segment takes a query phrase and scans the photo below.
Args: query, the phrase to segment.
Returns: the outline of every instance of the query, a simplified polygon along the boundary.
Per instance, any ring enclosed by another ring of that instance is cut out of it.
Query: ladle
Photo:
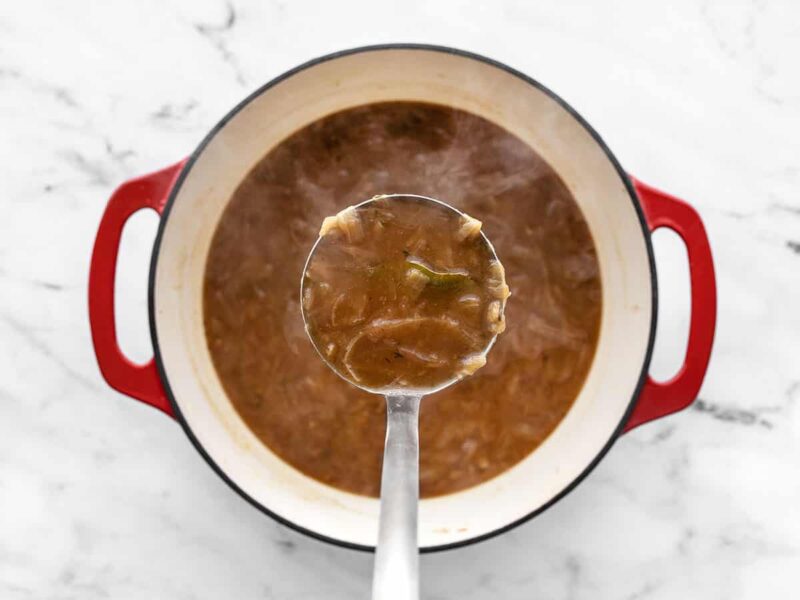
[[[373,600],[418,600],[419,594],[418,510],[419,492],[419,440],[418,427],[420,403],[423,397],[441,390],[457,382],[462,377],[458,375],[434,388],[422,390],[395,389],[377,391],[363,386],[333,367],[313,336],[308,334],[323,361],[350,384],[372,393],[379,393],[385,396],[387,409],[387,424],[382,471],[378,538],[374,563],[372,595]],[[355,206],[356,210],[365,208],[377,200],[394,199],[414,199],[418,201],[435,203],[462,215],[457,209],[436,199],[412,194],[392,194],[374,197]],[[303,271],[300,298],[304,297],[306,273],[321,239],[319,237],[310,252]],[[481,230],[480,235],[490,252],[491,260],[498,260],[495,251],[485,234]],[[496,338],[496,333],[483,350],[484,355],[490,350]],[[306,311],[304,306],[302,312],[307,334],[309,330]]]

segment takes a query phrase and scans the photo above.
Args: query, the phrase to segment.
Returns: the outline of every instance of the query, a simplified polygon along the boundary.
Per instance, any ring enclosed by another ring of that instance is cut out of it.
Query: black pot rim
[[[310,60],[284,73],[258,88],[238,104],[213,127],[191,154],[176,180],[162,213],[151,257],[148,288],[149,323],[156,366],[169,402],[179,423],[195,448],[219,477],[251,505],[280,523],[309,537],[340,547],[359,551],[374,552],[374,546],[361,545],[323,535],[290,521],[258,502],[237,485],[212,458],[194,434],[173,394],[162,359],[155,320],[155,276],[163,234],[175,199],[185,179],[199,156],[220,130],[248,104],[263,93],[289,77],[322,63],[360,53],[390,50],[420,50],[446,53],[478,61],[503,70],[545,93],[569,113],[591,136],[604,152],[614,167],[627,191],[640,223],[647,252],[651,275],[652,306],[649,338],[638,381],[627,408],[619,423],[597,455],[573,481],[546,503],[515,521],[486,533],[453,543],[419,548],[424,553],[456,549],[487,540],[506,532],[532,519],[569,494],[591,473],[611,448],[623,431],[646,380],[653,349],[657,319],[658,295],[655,263],[650,231],[632,183],[616,158],[600,136],[578,112],[547,87],[521,72],[500,62],[475,53],[444,46],[409,43],[391,43],[362,46],[335,52]]]

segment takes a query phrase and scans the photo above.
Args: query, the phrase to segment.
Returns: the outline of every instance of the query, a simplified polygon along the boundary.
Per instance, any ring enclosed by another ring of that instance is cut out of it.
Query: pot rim
[[[356,544],[321,534],[291,521],[258,502],[237,485],[213,459],[194,434],[172,391],[161,355],[155,319],[155,277],[162,238],[173,204],[184,181],[197,159],[220,130],[244,108],[263,93],[285,80],[316,65],[355,54],[389,50],[419,50],[445,53],[480,62],[507,72],[547,95],[566,111],[582,126],[602,150],[618,174],[628,194],[639,221],[645,244],[651,276],[652,311],[648,340],[638,380],[628,405],[620,421],[596,456],[573,481],[547,502],[519,519],[488,532],[456,542],[419,548],[421,553],[429,553],[465,547],[500,535],[525,523],[546,510],[578,487],[602,460],[622,433],[646,381],[654,347],[658,302],[657,276],[650,232],[640,202],[629,177],[606,143],[584,118],[563,99],[538,81],[499,61],[471,52],[446,46],[403,42],[360,46],[334,52],[309,60],[285,72],[259,87],[237,104],[208,132],[188,158],[175,181],[163,210],[152,252],[148,281],[148,318],[156,368],[166,394],[175,416],[192,444],[217,475],[241,497],[257,509],[283,525],[314,539],[343,548],[374,553],[375,546]]]

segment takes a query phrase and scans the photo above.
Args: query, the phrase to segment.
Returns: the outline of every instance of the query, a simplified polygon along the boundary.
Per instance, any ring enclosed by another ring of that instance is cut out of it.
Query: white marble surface
[[[422,559],[424,596],[431,600],[500,598],[670,600],[796,599],[800,585],[800,162],[800,4],[790,0],[637,2],[339,2],[235,1],[26,2],[0,4],[0,370],[0,599],[346,599],[368,597],[371,556],[324,545],[279,526],[242,501],[207,467],[176,424],[157,412],[112,392],[101,380],[91,349],[86,310],[87,263],[99,217],[115,184],[183,157],[231,106],[260,84],[304,60],[341,48],[388,41],[432,42],[470,49],[509,63],[549,85],[577,108],[600,132],[629,171],[694,203],[707,223],[717,263],[720,307],[717,341],[708,377],[694,409],[626,435],[580,489],[542,516],[502,537],[462,550],[426,556]],[[687,318],[684,256],[670,236],[659,236],[662,307],[654,372],[666,375],[682,350]],[[139,217],[125,236],[122,337],[135,358],[150,353],[145,314],[145,274],[155,218]]]

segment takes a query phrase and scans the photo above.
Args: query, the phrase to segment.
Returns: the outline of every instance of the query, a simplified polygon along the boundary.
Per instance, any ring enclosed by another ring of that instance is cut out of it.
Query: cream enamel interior
[[[250,432],[225,395],[212,364],[204,336],[202,314],[202,282],[207,252],[218,220],[236,186],[262,156],[291,133],[322,116],[352,106],[382,100],[419,100],[451,105],[484,116],[518,135],[550,163],[571,189],[587,219],[597,247],[602,274],[604,298],[601,333],[597,353],[584,388],[567,416],[540,448],[515,467],[487,483],[456,494],[420,503],[420,546],[429,547],[455,543],[500,529],[541,507],[572,483],[598,455],[623,417],[636,386],[647,350],[652,312],[651,271],[641,226],[624,184],[603,150],[578,121],[546,94],[511,73],[473,58],[427,49],[374,49],[338,57],[299,71],[257,96],[221,127],[199,155],[177,193],[164,228],[155,269],[154,301],[157,341],[170,388],[194,436],[224,473],[252,499],[292,523],[327,537],[358,545],[375,545],[379,502],[339,491],[312,480],[281,461]]]

